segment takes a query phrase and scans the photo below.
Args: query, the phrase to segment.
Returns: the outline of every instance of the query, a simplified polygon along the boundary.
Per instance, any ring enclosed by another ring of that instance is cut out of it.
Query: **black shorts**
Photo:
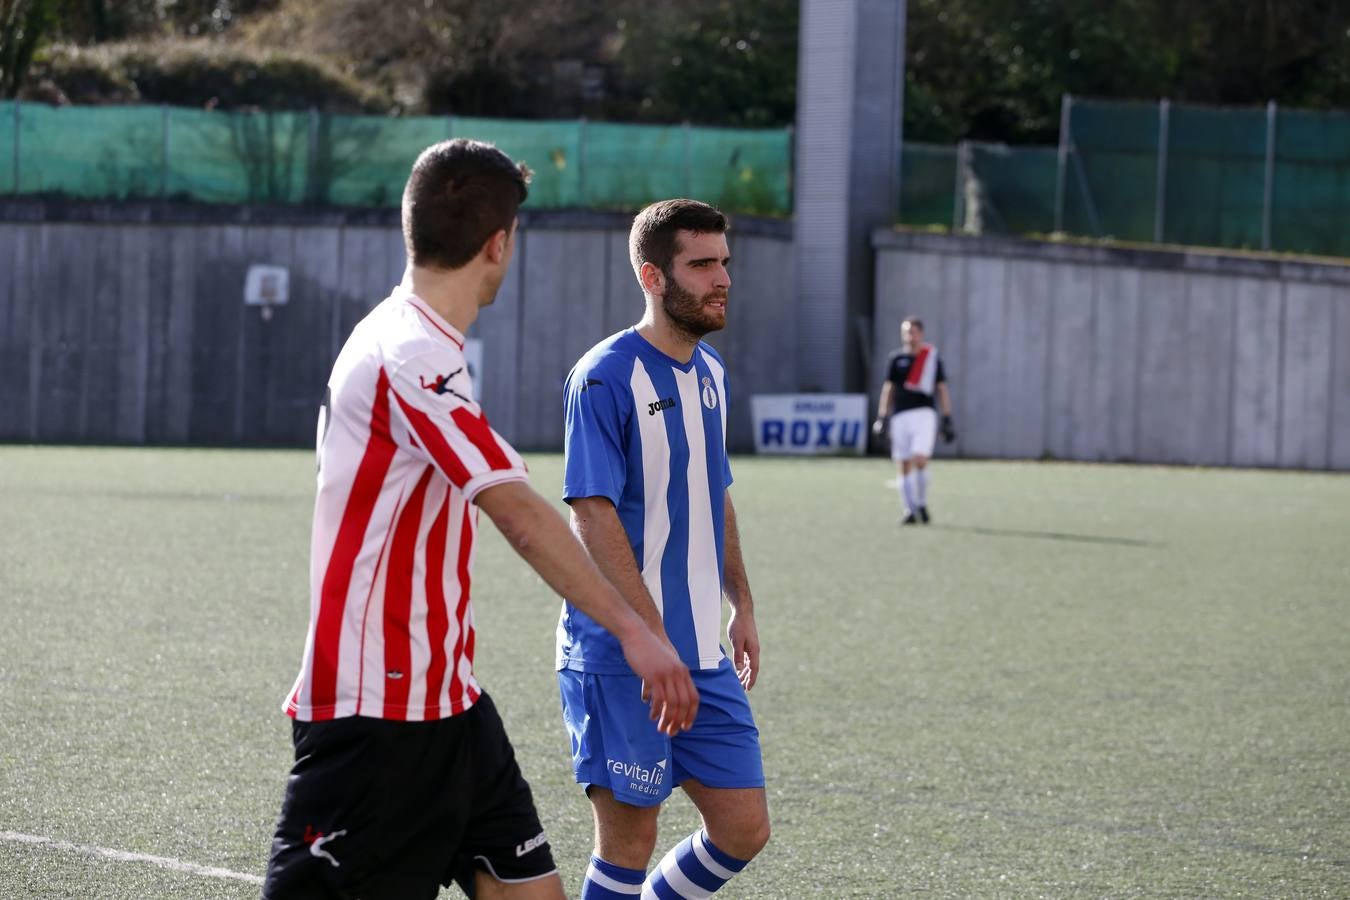
[[[427,722],[403,722],[354,717],[314,723],[294,722],[295,762],[288,781],[262,894],[264,900],[299,898],[435,898],[440,886],[456,882],[472,899],[475,870],[482,869],[501,881],[529,881],[556,871],[534,804],[494,705],[485,693],[470,710],[449,718]]]

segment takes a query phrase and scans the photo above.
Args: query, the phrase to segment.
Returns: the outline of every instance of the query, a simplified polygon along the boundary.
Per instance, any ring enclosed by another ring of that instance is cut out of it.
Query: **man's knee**
[[[659,806],[637,807],[618,801],[609,790],[592,787],[588,792],[593,807],[596,829],[596,852],[604,860],[626,868],[645,869],[653,855],[658,835]]]
[[[929,457],[921,455],[917,455],[912,458],[913,466],[920,470],[925,469],[929,461]]]
[[[907,475],[911,472],[913,464],[912,459],[906,459],[900,460],[900,464],[901,470],[904,475]]]
[[[698,784],[686,784],[682,785],[700,811],[706,831],[713,844],[726,853],[738,859],[748,861],[758,854],[769,841],[771,832],[766,797],[762,789],[714,789]]]
[[[771,827],[766,811],[756,815],[735,816],[734,821],[721,822],[705,819],[705,827],[713,844],[731,856],[748,862],[756,856],[767,844],[771,836]]]

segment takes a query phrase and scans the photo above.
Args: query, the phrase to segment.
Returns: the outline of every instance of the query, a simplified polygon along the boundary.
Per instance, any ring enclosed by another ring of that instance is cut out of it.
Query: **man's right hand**
[[[879,438],[883,437],[885,433],[885,418],[881,417],[877,417],[872,424],[872,433]]]
[[[671,737],[692,727],[698,708],[698,694],[688,669],[668,642],[660,639],[643,624],[620,641],[626,661],[642,681],[643,700],[650,703],[651,718],[657,721],[658,731]]]

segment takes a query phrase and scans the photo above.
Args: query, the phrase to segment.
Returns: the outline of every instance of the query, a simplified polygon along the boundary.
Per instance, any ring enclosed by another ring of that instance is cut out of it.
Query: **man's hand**
[[[756,626],[753,615],[738,612],[733,609],[728,626],[728,636],[731,647],[731,658],[742,686],[748,691],[756,684],[760,668],[760,645]]]
[[[687,668],[680,660],[669,643],[660,639],[645,626],[634,629],[620,640],[626,661],[642,681],[642,699],[650,704],[652,719],[657,721],[658,731],[671,737],[692,726],[698,709],[698,695]]]
[[[951,443],[956,439],[956,433],[954,429],[954,424],[950,415],[943,415],[941,421],[941,432],[944,442]]]
[[[877,417],[871,425],[873,435],[879,438],[884,438],[886,431],[886,421],[884,417]]]

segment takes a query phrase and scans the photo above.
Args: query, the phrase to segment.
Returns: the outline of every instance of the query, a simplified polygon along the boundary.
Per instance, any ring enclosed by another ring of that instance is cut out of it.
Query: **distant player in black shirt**
[[[949,391],[942,362],[935,347],[925,342],[922,321],[912,317],[904,320],[901,330],[902,347],[894,350],[888,361],[873,431],[879,436],[888,435],[892,457],[897,465],[897,479],[904,507],[903,524],[928,523],[927,492],[929,481],[928,462],[932,455],[938,428],[937,411],[941,410],[941,433],[948,444],[955,439]]]

